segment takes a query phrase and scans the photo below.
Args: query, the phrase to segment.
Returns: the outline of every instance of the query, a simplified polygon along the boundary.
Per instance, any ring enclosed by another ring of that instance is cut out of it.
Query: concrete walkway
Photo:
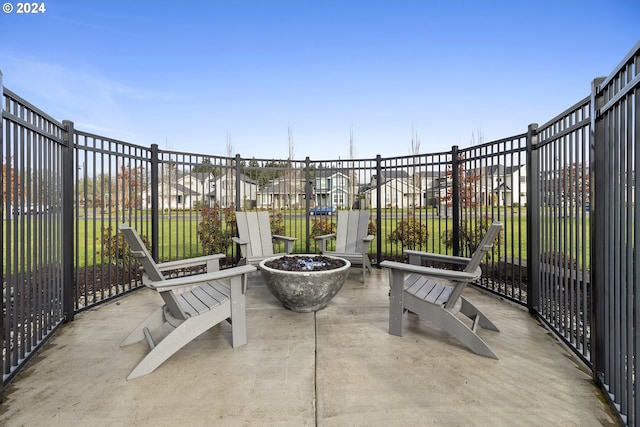
[[[388,335],[388,284],[386,271],[375,270],[364,287],[358,270],[354,269],[341,292],[321,312],[304,314],[285,311],[263,284],[259,273],[252,275],[248,292],[248,345],[231,349],[229,325],[215,326],[169,359],[152,374],[127,382],[126,376],[147,350],[145,342],[121,349],[118,343],[132,328],[162,302],[158,295],[145,289],[120,300],[80,314],[73,323],[65,325],[6,390],[0,410],[0,426],[236,426],[259,425],[298,426],[598,426],[618,424],[588,373],[551,335],[522,308],[471,288],[466,293],[501,329],[500,333],[483,330],[479,332],[501,359],[497,361],[475,355],[454,340],[411,314],[407,319],[403,338]]]

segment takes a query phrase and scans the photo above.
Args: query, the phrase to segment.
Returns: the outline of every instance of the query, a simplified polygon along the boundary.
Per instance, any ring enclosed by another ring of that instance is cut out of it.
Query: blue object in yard
[[[309,215],[332,215],[336,213],[336,208],[331,206],[320,206],[312,208],[309,211]]]

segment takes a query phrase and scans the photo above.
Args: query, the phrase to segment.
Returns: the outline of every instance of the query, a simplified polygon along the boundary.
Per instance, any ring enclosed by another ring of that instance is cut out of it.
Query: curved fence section
[[[537,260],[533,279],[537,292],[529,304],[551,328],[587,363],[591,363],[591,305],[590,254],[591,246],[589,230],[591,222],[590,213],[590,153],[589,146],[590,124],[590,100],[588,96],[534,131],[538,141],[532,147],[532,154],[536,160],[531,183],[537,202],[532,206],[530,222],[537,233],[532,238],[532,258]]]
[[[64,151],[68,144],[64,140],[64,126],[9,90],[4,89],[2,99],[2,119],[0,127],[0,147],[2,151],[2,176],[0,183],[2,189],[1,210],[3,219],[0,235],[2,243],[2,258],[3,312],[0,321],[2,332],[2,359],[3,381],[9,380],[24,363],[29,359],[45,340],[64,320],[63,262],[64,258],[62,242],[66,231],[63,225],[63,162]]]
[[[595,188],[592,213],[593,217],[593,242],[592,267],[594,311],[594,374],[611,400],[617,407],[627,425],[637,425],[640,418],[639,388],[637,378],[640,367],[640,336],[638,332],[640,299],[640,290],[638,286],[640,267],[636,253],[640,240],[640,213],[635,205],[640,193],[636,171],[640,165],[640,43],[638,43],[608,78],[594,81],[591,100],[593,113],[591,117],[593,160],[592,170],[595,176]]]

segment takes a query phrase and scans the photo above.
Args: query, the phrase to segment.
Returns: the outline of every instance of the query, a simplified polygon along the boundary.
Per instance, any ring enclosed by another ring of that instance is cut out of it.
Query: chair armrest
[[[285,241],[291,241],[295,242],[297,239],[298,238],[285,236],[279,235],[272,235],[272,238],[275,239]]]
[[[472,273],[461,271],[438,269],[430,267],[424,267],[416,265],[403,263],[392,261],[382,261],[379,266],[386,268],[403,271],[407,273],[416,273],[431,277],[436,277],[461,282],[467,282],[479,278],[482,274],[481,268],[479,267]]]
[[[335,238],[336,237],[336,233],[333,233],[329,234],[318,236],[315,237],[315,240],[326,240],[331,238]]]
[[[446,263],[465,265],[469,263],[471,259],[470,258],[447,255],[425,252],[418,251],[412,250],[406,250],[403,252],[409,256],[409,263],[413,265],[413,261],[417,258],[426,259],[432,261],[436,261]]]
[[[293,249],[293,245],[294,245],[297,238],[279,235],[272,235],[273,239],[281,241],[285,243],[285,251],[288,255],[289,254],[291,253]]]
[[[247,246],[249,242],[241,240],[239,237],[232,237],[232,241],[240,246],[240,249],[241,257],[245,258],[248,256],[246,255],[248,251]]]
[[[208,281],[224,279],[240,275],[244,275],[256,271],[256,267],[249,265],[243,265],[245,266],[240,266],[203,274],[175,278],[154,282],[148,282],[146,285],[151,288],[155,289],[160,292],[197,285]]]
[[[206,271],[209,272],[219,270],[219,260],[227,256],[223,254],[212,254],[214,255],[209,255],[186,259],[160,263],[157,264],[158,269],[162,272],[182,268],[192,267],[206,264]]]
[[[363,255],[369,254],[368,253],[370,249],[372,240],[375,238],[374,237],[373,235],[368,235],[362,239],[363,243]]]
[[[232,237],[232,241],[240,245],[247,245],[248,243],[249,242],[245,241],[242,240],[238,237]]]
[[[330,233],[332,234],[328,234],[320,236],[316,236],[315,239],[316,241],[320,241],[320,250],[323,254],[326,250],[327,240],[336,237],[336,233]]]

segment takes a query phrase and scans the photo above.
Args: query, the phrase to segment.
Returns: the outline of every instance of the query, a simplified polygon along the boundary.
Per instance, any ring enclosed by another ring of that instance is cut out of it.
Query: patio
[[[266,288],[258,272],[251,276],[247,298],[248,345],[232,349],[230,345],[230,327],[225,324],[214,327],[178,352],[152,374],[129,382],[124,379],[147,350],[145,342],[121,349],[119,343],[126,333],[160,304],[160,296],[146,289],[76,315],[75,321],[64,325],[4,393],[0,422],[7,426],[36,425],[94,426],[127,425],[540,425],[602,426],[618,423],[591,375],[525,308],[472,288],[465,292],[501,329],[500,333],[483,330],[479,333],[500,357],[499,361],[478,356],[412,315],[406,323],[402,339],[388,334],[388,279],[386,270],[375,269],[364,287],[357,270],[352,269],[348,282],[323,311],[301,314],[285,310]]]

